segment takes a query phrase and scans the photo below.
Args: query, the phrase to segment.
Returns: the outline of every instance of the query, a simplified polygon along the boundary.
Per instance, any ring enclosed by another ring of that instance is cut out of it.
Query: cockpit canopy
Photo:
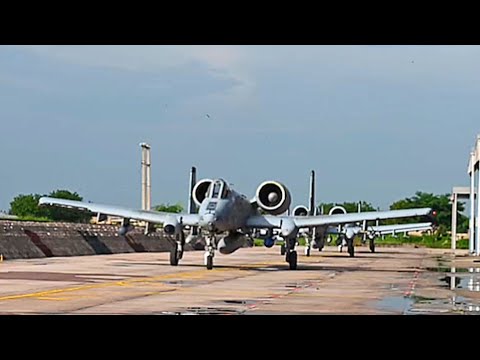
[[[217,179],[213,181],[212,181],[207,192],[207,197],[211,198],[212,199],[225,199],[229,196],[230,190],[226,182],[222,179]]]

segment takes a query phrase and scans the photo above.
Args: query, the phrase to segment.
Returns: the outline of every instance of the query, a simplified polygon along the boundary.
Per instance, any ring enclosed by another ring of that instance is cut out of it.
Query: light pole
[[[142,174],[142,187],[141,191],[142,195],[142,210],[151,210],[151,161],[150,150],[151,148],[149,144],[145,143],[140,143],[142,150],[141,172]]]

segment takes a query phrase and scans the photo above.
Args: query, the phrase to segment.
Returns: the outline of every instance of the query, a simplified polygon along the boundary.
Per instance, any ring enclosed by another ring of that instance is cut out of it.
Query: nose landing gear
[[[212,270],[213,268],[213,260],[215,253],[215,247],[214,249],[215,243],[215,237],[213,236],[207,236],[206,241],[205,253],[204,258],[205,265],[208,270]]]
[[[296,241],[295,237],[292,239],[287,239],[285,240],[286,244],[286,250],[285,257],[286,255],[286,260],[289,264],[289,269],[292,270],[296,270],[297,268],[297,253],[295,249]]]

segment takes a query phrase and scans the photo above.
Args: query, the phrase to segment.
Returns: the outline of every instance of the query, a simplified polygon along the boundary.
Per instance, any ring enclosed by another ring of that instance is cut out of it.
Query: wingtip
[[[48,203],[48,197],[41,197],[39,200],[38,205],[43,205]]]

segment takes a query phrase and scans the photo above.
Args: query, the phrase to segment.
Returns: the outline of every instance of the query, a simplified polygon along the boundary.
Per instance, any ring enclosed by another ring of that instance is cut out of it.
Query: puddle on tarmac
[[[418,302],[418,307],[412,309],[410,313],[415,313],[419,314],[424,313],[441,313],[464,314],[469,314],[480,315],[480,306],[471,302],[464,297],[455,295],[448,299],[435,299],[426,301],[422,301]]]
[[[459,271],[455,268],[451,267],[449,274],[446,274],[446,276],[440,278],[440,280],[446,282],[446,286],[452,290],[457,289],[462,289],[474,292],[480,292],[480,268],[468,268],[467,272]]]
[[[454,296],[449,299],[434,299],[415,296],[411,297],[395,296],[391,296],[383,299],[376,303],[376,308],[382,310],[397,311],[404,315],[425,314],[440,314],[444,313],[471,314],[480,315],[480,305],[469,302],[466,298],[459,296]]]
[[[155,314],[162,315],[229,315],[242,314],[244,310],[238,310],[226,308],[202,307],[189,307],[184,310],[180,311],[162,312]]]
[[[252,305],[257,303],[257,301],[253,300],[225,300],[222,302],[227,304],[242,305]]]
[[[458,314],[467,314],[480,315],[480,302],[470,300],[464,297],[455,295],[445,299],[428,298],[412,295],[411,297],[397,296],[393,296],[387,297],[375,303],[375,307],[380,310],[389,311],[395,311],[404,314],[439,314],[443,313]],[[439,279],[445,283],[445,286],[452,290],[459,289],[475,292],[480,292],[480,268],[465,268],[447,267],[439,266],[441,267],[425,268],[429,271],[443,273]]]
[[[465,289],[475,292],[480,292],[480,281],[478,277],[477,278],[471,277],[466,277],[461,279],[458,288]]]
[[[465,314],[480,315],[480,304],[476,304],[462,296],[453,295],[452,297],[445,299],[440,299],[424,298],[416,296],[413,296],[414,303],[410,309],[404,314],[440,314],[444,313],[455,314]]]
[[[414,300],[408,297],[400,296],[390,296],[392,297],[387,297],[377,302],[375,307],[378,309],[383,310],[397,311],[403,314],[407,313],[413,304]]]
[[[447,276],[440,278],[440,280],[446,282],[448,287],[453,290],[454,289],[461,289],[470,291],[475,292],[480,292],[480,280],[478,277],[468,276],[463,276],[463,277],[452,275],[447,275]]]

